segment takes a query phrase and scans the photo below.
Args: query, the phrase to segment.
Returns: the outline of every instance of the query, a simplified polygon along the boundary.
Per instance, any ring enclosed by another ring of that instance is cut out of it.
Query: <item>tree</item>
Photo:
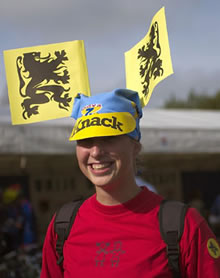
[[[188,96],[186,100],[178,100],[175,96],[171,96],[171,98],[166,101],[163,107],[169,109],[169,108],[186,109],[193,109],[220,110],[220,90],[216,92],[217,93],[213,96],[209,96],[204,94],[196,94],[193,90],[191,91],[190,91]]]

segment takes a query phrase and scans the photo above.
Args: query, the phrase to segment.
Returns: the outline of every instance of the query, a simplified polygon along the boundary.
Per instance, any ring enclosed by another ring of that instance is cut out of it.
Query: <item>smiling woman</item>
[[[97,197],[97,200],[104,204],[113,205],[125,202],[134,196],[140,191],[135,182],[135,164],[136,158],[141,148],[139,141],[140,137],[139,120],[142,116],[142,110],[137,93],[127,90],[116,90],[112,92],[100,94],[98,96],[88,97],[79,94],[74,102],[73,115],[77,121],[69,140],[77,140],[76,153],[78,160],[79,166],[84,175],[95,185]],[[111,196],[109,199],[109,193]]]
[[[95,186],[97,194],[97,200],[104,204],[108,201],[108,205],[113,204],[122,203],[128,200],[140,190],[136,185],[135,180],[135,164],[136,158],[141,148],[140,143],[125,135],[119,135],[121,136],[97,137],[77,141],[76,152],[80,169],[83,173]],[[109,203],[108,198],[105,198],[106,194],[104,193],[114,195],[114,201],[112,197],[110,199],[112,203]]]
[[[63,261],[58,261],[60,248],[57,234],[54,230],[55,215],[48,228],[44,244],[41,278],[57,278],[88,277],[88,272],[91,277],[100,278],[119,278],[123,277],[134,278],[173,277],[172,269],[168,263],[167,252],[167,247],[161,236],[160,232],[158,216],[163,197],[150,191],[145,187],[138,186],[135,180],[136,158],[141,149],[139,120],[142,116],[142,110],[137,92],[124,89],[118,89],[111,92],[104,93],[89,97],[78,95],[74,101],[73,116],[77,121],[69,140],[77,140],[76,153],[79,166],[83,174],[94,184],[96,193],[83,202],[75,216],[68,238],[66,233],[64,234]],[[180,251],[179,261],[177,260],[182,277],[193,277],[198,278],[219,277],[220,269],[220,249],[215,237],[202,216],[194,208],[189,208],[186,214],[183,234],[179,243]],[[117,129],[117,124],[110,125],[110,120],[120,123]],[[62,222],[68,217],[64,212]]]

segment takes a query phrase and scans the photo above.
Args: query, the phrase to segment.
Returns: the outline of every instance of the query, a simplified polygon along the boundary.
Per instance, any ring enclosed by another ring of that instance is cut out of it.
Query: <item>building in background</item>
[[[142,171],[142,178],[154,186],[157,192],[167,198],[181,200],[191,202],[191,192],[199,190],[207,210],[211,207],[216,195],[220,193],[220,112],[192,110],[172,110],[150,109],[145,108],[144,115],[141,121],[142,137],[142,152],[139,163]],[[28,197],[31,201],[37,219],[38,227],[39,241],[42,242],[50,219],[58,207],[63,203],[77,197],[90,195],[95,191],[90,183],[81,173],[76,162],[74,141],[69,143],[68,139],[71,132],[74,120],[70,118],[56,120],[27,125],[11,126],[9,113],[1,107],[0,114],[0,189],[17,182],[22,185]]]

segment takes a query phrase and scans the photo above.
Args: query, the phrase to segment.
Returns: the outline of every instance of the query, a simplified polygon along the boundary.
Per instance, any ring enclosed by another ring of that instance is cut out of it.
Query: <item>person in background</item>
[[[80,94],[75,98],[72,117],[76,120],[70,139],[76,141],[76,154],[81,171],[94,185],[96,193],[83,202],[79,209],[69,235],[64,244],[63,253],[64,259],[61,265],[57,264],[58,255],[56,249],[57,235],[54,230],[54,216],[49,224],[44,243],[41,278],[70,278],[74,277],[117,278],[134,278],[173,277],[172,272],[168,264],[166,245],[160,234],[158,216],[159,210],[163,197],[143,187],[138,186],[135,180],[136,170],[136,159],[141,149],[140,139],[141,135],[139,122],[142,115],[142,110],[138,93],[127,89],[116,89],[111,92],[103,93],[90,97]],[[220,249],[215,236],[209,228],[204,218],[193,208],[189,208],[186,215],[183,235],[180,242],[180,254],[179,263],[182,277],[195,278],[220,277]]]
[[[209,218],[209,222],[215,233],[219,240],[220,242],[220,194],[218,194],[215,199],[211,207],[210,212]]]
[[[3,191],[0,187],[0,256],[2,256],[6,254],[9,250],[8,242],[8,238],[4,231],[4,227],[7,220],[7,211],[5,206],[3,202]]]
[[[194,208],[198,210],[201,215],[207,220],[208,220],[208,212],[206,208],[205,204],[203,200],[201,191],[198,189],[192,189],[191,191],[189,205]]]
[[[36,244],[36,231],[35,218],[33,210],[30,201],[24,197],[21,186],[20,184],[13,184],[7,187],[3,193],[3,202],[6,208],[7,212],[7,220],[4,225],[4,231],[7,235],[9,237],[10,249],[13,250],[20,248],[26,247],[31,244]]]

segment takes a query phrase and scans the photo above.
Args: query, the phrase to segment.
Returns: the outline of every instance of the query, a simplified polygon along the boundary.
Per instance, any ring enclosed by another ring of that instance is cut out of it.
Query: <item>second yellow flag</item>
[[[161,8],[159,12],[156,14],[152,20],[150,28],[146,36],[130,50],[125,53],[126,86],[129,89],[134,90],[138,92],[143,108],[148,103],[154,88],[157,84],[168,76],[173,73],[173,71],[169,45],[164,8]]]

